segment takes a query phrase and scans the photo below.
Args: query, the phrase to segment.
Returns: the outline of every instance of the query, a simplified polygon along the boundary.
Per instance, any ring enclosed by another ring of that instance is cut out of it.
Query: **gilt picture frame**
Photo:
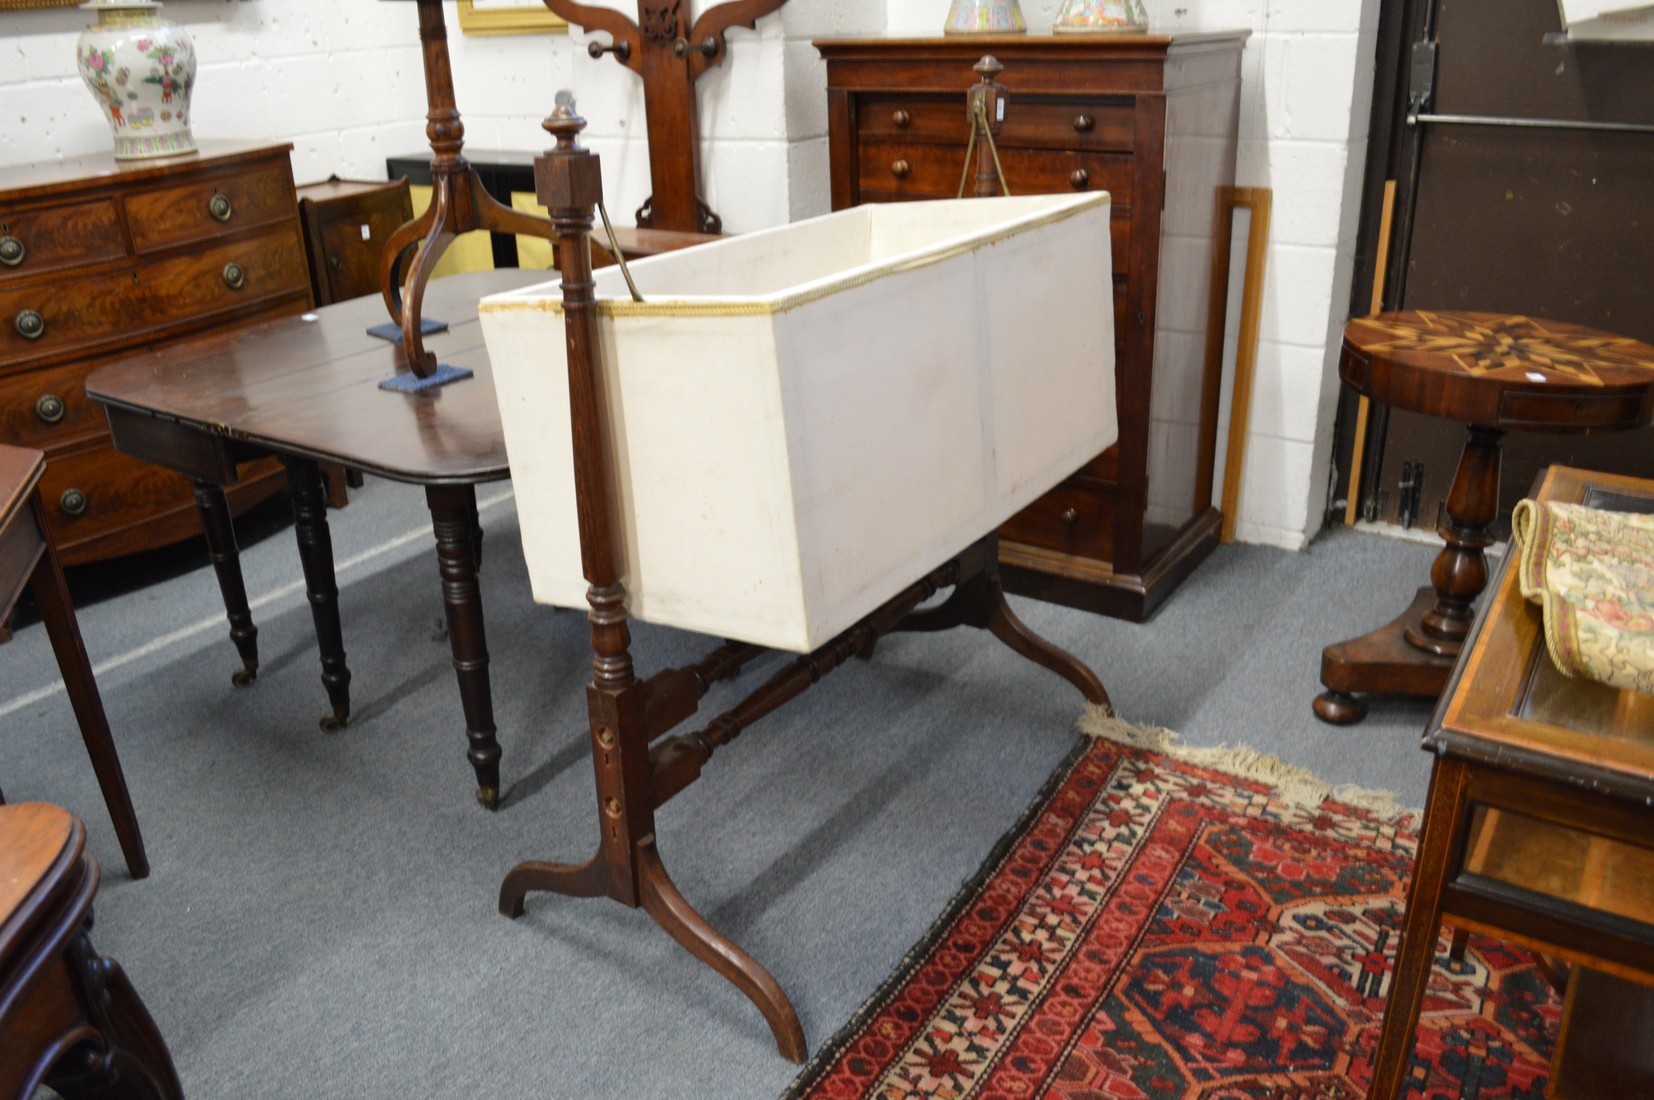
[[[0,0],[0,12],[71,7],[79,4],[83,0]]]
[[[467,35],[508,35],[565,32],[568,24],[550,12],[540,0],[458,0],[458,20],[461,32]]]

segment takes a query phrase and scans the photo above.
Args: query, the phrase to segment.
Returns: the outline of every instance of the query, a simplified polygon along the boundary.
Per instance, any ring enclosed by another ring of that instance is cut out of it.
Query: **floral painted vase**
[[[1066,0],[1054,23],[1053,31],[1057,33],[1138,33],[1147,29],[1148,19],[1143,0]]]
[[[944,29],[947,34],[1011,34],[1026,33],[1027,28],[1018,0],[953,0]]]
[[[116,159],[130,159],[172,156],[197,150],[190,128],[190,102],[197,68],[193,42],[184,29],[158,18],[154,10],[162,5],[154,0],[90,0],[79,8],[97,12],[99,22],[81,35],[77,44],[77,68],[104,112],[113,131]]]

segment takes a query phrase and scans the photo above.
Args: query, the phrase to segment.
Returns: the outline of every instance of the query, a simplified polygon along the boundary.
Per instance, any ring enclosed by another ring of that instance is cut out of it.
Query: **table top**
[[[1654,798],[1654,695],[1619,690],[1596,681],[1566,678],[1556,669],[1547,652],[1539,607],[1522,597],[1516,566],[1520,555],[1513,548],[1507,554],[1485,610],[1480,616],[1423,743],[1429,750],[1541,778],[1560,781],[1643,802]],[[1654,511],[1654,481],[1595,473],[1557,466],[1544,471],[1533,497],[1542,501],[1583,503],[1612,510]]]
[[[49,896],[57,878],[61,877],[71,847],[78,849],[78,822],[68,811],[48,803],[20,803],[0,806],[0,959],[21,945],[19,938],[33,921],[35,908]]]
[[[1654,347],[1635,340],[1576,325],[1521,316],[1471,312],[1411,311],[1386,313],[1350,321],[1345,331],[1340,368],[1342,380],[1373,400],[1409,410],[1491,428],[1542,431],[1579,432],[1636,428],[1654,420]]]
[[[45,458],[43,452],[0,443],[0,531],[9,526],[12,519],[27,502],[45,467]]]
[[[407,369],[401,345],[367,334],[366,329],[389,319],[378,295],[335,304],[310,313],[135,354],[94,372],[85,383],[88,395],[106,404],[289,454],[340,463],[395,480],[425,485],[479,483],[510,476],[490,366],[476,312],[479,297],[556,277],[554,272],[502,269],[453,276],[429,282],[423,305],[424,318],[449,322],[449,330],[425,337],[426,346],[445,364],[474,370],[475,376],[415,395],[377,389],[377,383]]]

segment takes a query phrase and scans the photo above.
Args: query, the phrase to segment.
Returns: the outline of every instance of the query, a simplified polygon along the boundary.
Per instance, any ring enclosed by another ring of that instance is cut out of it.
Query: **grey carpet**
[[[98,676],[154,867],[148,881],[129,881],[64,696],[41,627],[25,625],[0,653],[0,783],[10,800],[53,800],[82,815],[105,873],[93,942],[124,965],[161,1025],[191,1097],[775,1097],[792,1077],[755,1008],[637,913],[607,902],[536,896],[516,923],[494,910],[500,877],[521,858],[585,859],[595,846],[594,801],[584,733],[585,619],[531,604],[507,485],[486,487],[484,587],[506,804],[492,816],[475,805],[422,494],[371,480],[331,522],[339,576],[356,714],[344,733],[318,731],[325,703],[291,535],[283,529],[245,549],[244,564],[259,623],[263,668],[253,688],[232,689],[233,658],[210,570],[201,567],[81,608],[83,630]],[[767,965],[796,1002],[812,1051],[832,1035],[920,935],[1073,745],[1079,694],[982,634],[896,636],[719,752],[702,780],[660,813],[661,849],[678,886],[707,917]],[[1018,599],[1025,620],[1097,668],[1126,719],[1174,728],[1193,744],[1248,743],[1339,781],[1393,789],[1410,805],[1422,804],[1429,760],[1417,749],[1428,706],[1384,701],[1363,726],[1335,731],[1310,716],[1322,646],[1388,620],[1427,574],[1430,548],[1339,530],[1301,554],[1244,546],[1220,548],[1149,624],[1134,625]],[[700,655],[707,639],[640,626],[634,651],[644,672]],[[702,713],[736,697],[726,689]]]

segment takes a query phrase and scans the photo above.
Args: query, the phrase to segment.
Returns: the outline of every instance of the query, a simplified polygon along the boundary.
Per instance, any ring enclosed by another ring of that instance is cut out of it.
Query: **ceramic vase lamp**
[[[78,71],[103,110],[113,134],[117,160],[175,156],[197,150],[190,128],[190,103],[196,72],[194,45],[187,31],[156,16],[161,4],[155,0],[89,0],[79,8],[97,13],[98,22],[80,36],[76,50]]]
[[[947,34],[1011,34],[1026,33],[1027,28],[1018,0],[953,0],[944,29]]]
[[[1057,33],[1141,33],[1148,28],[1148,16],[1142,0],[1066,0],[1054,22],[1053,31]]]

